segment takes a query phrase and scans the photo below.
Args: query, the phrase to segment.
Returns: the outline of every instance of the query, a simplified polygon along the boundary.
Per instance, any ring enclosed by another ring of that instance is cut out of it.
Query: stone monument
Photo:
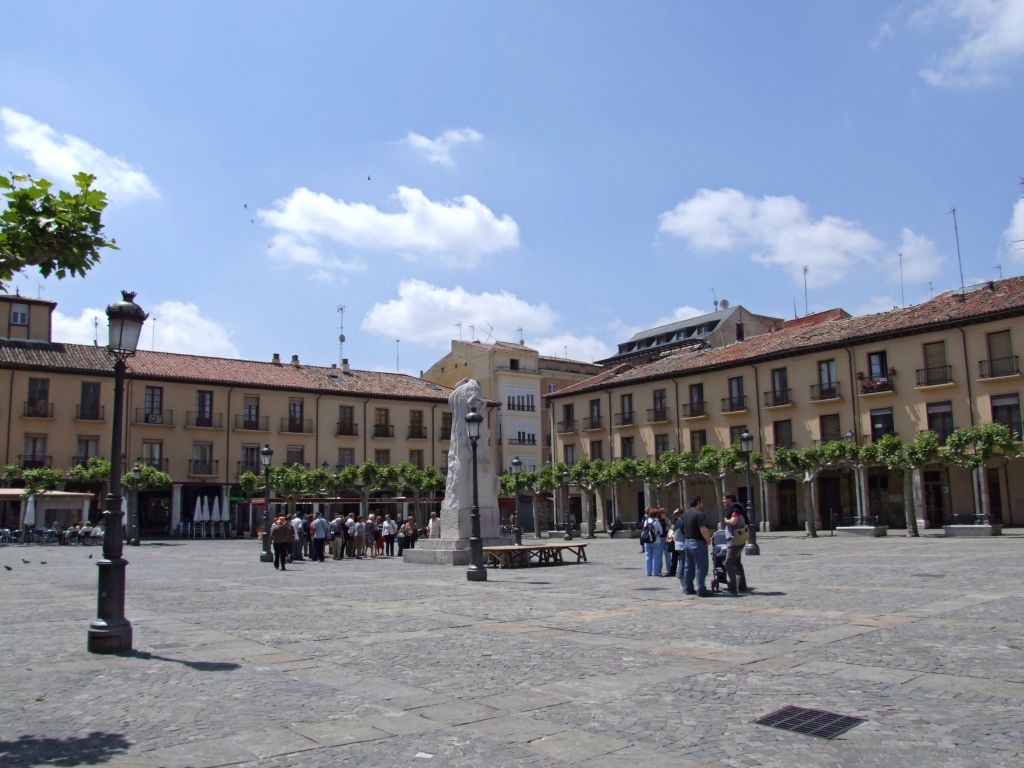
[[[480,435],[477,445],[478,502],[482,545],[506,544],[509,540],[500,536],[500,519],[497,499],[498,491],[498,477],[492,460],[491,433],[486,414],[486,403],[479,384],[475,379],[462,379],[449,397],[452,414],[452,424],[445,495],[441,508],[441,537],[437,539],[420,538],[413,549],[403,550],[403,560],[407,562],[455,565],[468,565],[470,561],[469,538],[471,534],[472,482],[472,451],[466,419],[472,403],[485,418],[480,427]]]

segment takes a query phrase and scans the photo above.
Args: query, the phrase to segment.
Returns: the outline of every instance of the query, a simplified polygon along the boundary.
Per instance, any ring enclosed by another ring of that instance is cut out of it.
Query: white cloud
[[[924,236],[916,234],[908,228],[903,228],[901,235],[901,244],[898,252],[902,254],[903,274],[904,280],[921,281],[926,281],[938,275],[945,260],[938,252],[934,242]]]
[[[1019,262],[1024,262],[1024,198],[1017,201],[1014,207],[1011,222],[1003,234],[1005,250],[1013,259]]]
[[[367,267],[366,263],[358,259],[345,260],[323,252],[318,248],[296,237],[286,233],[277,233],[272,238],[268,248],[268,254],[273,258],[283,262],[308,268],[308,278],[318,282],[333,282],[335,272],[358,272],[365,271]]]
[[[452,166],[454,163],[451,153],[454,148],[462,144],[479,142],[485,137],[479,132],[469,127],[458,129],[450,129],[434,139],[430,139],[420,134],[411,131],[401,142],[422,155],[431,163],[448,166]]]
[[[240,354],[231,339],[231,332],[222,325],[203,316],[196,304],[172,300],[162,302],[151,308],[147,308],[149,315],[139,341],[139,349],[237,358]],[[77,317],[68,316],[55,309],[53,317],[53,336],[56,341],[68,343],[92,344],[96,338],[102,347],[107,341],[107,320],[104,309],[87,308]]]
[[[893,310],[900,307],[900,300],[891,296],[878,294],[871,296],[851,313],[855,316],[874,314]]]
[[[556,321],[556,313],[545,304],[533,305],[508,292],[473,294],[460,287],[444,288],[418,280],[405,280],[398,285],[398,298],[375,304],[362,320],[361,328],[391,338],[400,338],[404,341],[439,344],[446,344],[460,333],[455,324],[461,322],[465,339],[472,339],[470,326],[475,326],[475,337],[478,341],[486,338],[489,327],[494,328],[492,339],[512,340],[516,329],[522,328],[526,335],[548,331]]]
[[[922,70],[921,75],[929,84],[939,87],[967,87],[988,85],[996,81],[1000,71],[1024,56],[1024,0],[933,0],[913,15],[912,20],[919,23],[952,22],[965,27],[958,46],[942,55],[934,66]]]
[[[158,191],[143,171],[138,167],[110,155],[75,136],[68,134],[59,134],[50,126],[4,106],[0,111],[0,121],[3,125],[5,141],[12,148],[25,154],[35,166],[35,171],[53,181],[71,185],[75,173],[86,171],[98,177],[94,187],[106,192],[111,203],[131,202],[135,200],[160,197]]]
[[[883,22],[880,26],[874,38],[869,43],[869,47],[874,48],[878,48],[886,41],[893,38],[895,33],[893,27],[887,22]]]
[[[616,338],[623,340],[629,339],[638,332],[654,328],[705,314],[712,311],[685,305],[676,308],[669,314],[647,324],[639,325],[628,324],[619,319],[614,320],[608,324],[608,328],[615,334]]]
[[[259,211],[262,222],[280,231],[279,254],[300,263],[311,264],[325,242],[332,242],[362,251],[393,251],[410,255],[429,254],[443,264],[465,266],[475,264],[480,256],[517,247],[519,243],[518,225],[508,214],[499,218],[475,197],[465,195],[452,201],[432,201],[419,189],[399,186],[394,197],[401,210],[397,212],[386,212],[366,203],[351,203],[303,188],[297,188],[286,198],[275,201],[273,209]]]
[[[726,251],[743,247],[754,249],[753,260],[766,265],[783,267],[797,280],[802,280],[802,266],[809,266],[808,283],[815,286],[824,286],[840,281],[855,264],[869,260],[882,245],[875,237],[855,223],[833,216],[812,220],[805,204],[791,196],[768,196],[756,198],[734,189],[700,189],[694,196],[659,216],[659,231],[686,241],[694,248],[704,251]]]
[[[539,339],[530,345],[538,350],[541,354],[554,357],[568,357],[569,359],[589,362],[611,356],[615,350],[605,342],[591,335],[583,336],[578,336],[571,334],[561,334]]]

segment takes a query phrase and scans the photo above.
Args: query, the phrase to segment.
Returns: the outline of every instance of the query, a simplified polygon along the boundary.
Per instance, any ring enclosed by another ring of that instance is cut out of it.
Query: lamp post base
[[[260,553],[260,562],[266,562],[273,563],[274,559],[273,553],[270,549],[269,537],[269,533],[264,532],[261,537],[262,549]]]
[[[132,629],[131,624],[124,614],[125,581],[127,561],[121,558],[100,560],[97,564],[99,571],[98,585],[99,587],[97,617],[90,624],[87,637],[87,650],[92,653],[124,653],[132,650]]]
[[[470,564],[467,569],[466,575],[468,581],[487,581],[487,569],[483,566]]]
[[[87,652],[100,654],[123,653],[132,651],[132,627],[128,619],[112,620],[95,619],[90,625],[87,638]]]
[[[744,548],[744,554],[750,556],[760,556],[760,551],[759,547],[757,543],[753,541],[749,541]]]

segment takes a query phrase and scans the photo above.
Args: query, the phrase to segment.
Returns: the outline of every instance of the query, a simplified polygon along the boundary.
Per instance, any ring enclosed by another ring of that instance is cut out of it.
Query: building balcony
[[[394,425],[390,424],[374,424],[373,437],[380,438],[390,438],[394,437]]]
[[[280,420],[280,432],[284,433],[303,434],[313,434],[313,424],[312,419],[306,419],[286,417]]]
[[[1000,423],[1006,426],[1019,437],[1024,435],[1024,428],[1022,428],[1022,421],[1019,419],[995,419],[993,423]]]
[[[603,420],[601,416],[594,416],[583,419],[583,430],[594,430],[601,429]]]
[[[255,462],[237,461],[236,478],[239,477],[246,472],[251,472],[256,475],[262,477],[264,472],[263,468],[259,462]]]
[[[936,386],[948,384],[952,383],[952,367],[948,365],[919,369],[916,370],[916,387]]]
[[[979,366],[980,370],[979,377],[983,379],[1013,376],[1020,375],[1018,356],[1009,356],[1011,357],[994,358],[980,361]]]
[[[669,420],[668,411],[667,407],[662,407],[658,408],[647,409],[647,419],[648,423],[664,422]]]
[[[28,418],[33,418],[52,419],[54,414],[54,407],[52,402],[42,401],[26,401],[23,406],[22,416]]]
[[[810,397],[811,401],[828,401],[840,399],[840,384],[837,380],[836,382],[827,382],[811,385],[810,390],[811,392]]]
[[[260,416],[235,415],[233,427],[235,431],[251,431],[270,432],[269,421],[269,417]]]
[[[223,429],[223,414],[219,413],[214,413],[206,414],[195,412],[186,412],[186,428],[202,428]]]
[[[576,420],[573,419],[557,422],[556,429],[559,433],[565,433],[574,432],[576,429]]]
[[[173,410],[151,410],[143,408],[136,408],[134,422],[137,425],[166,426],[173,426]]]
[[[891,378],[865,378],[859,382],[860,390],[860,394],[865,395],[890,393],[895,391]]]
[[[33,469],[47,467],[52,467],[52,456],[38,455],[19,455],[18,460],[18,464],[23,470],[28,469]]]
[[[685,403],[681,406],[682,414],[682,418],[697,418],[706,417],[707,415],[706,403],[702,400],[697,402]]]
[[[793,405],[792,389],[783,389],[767,391],[763,393],[764,399],[763,403],[765,408],[774,408]]]
[[[517,403],[509,400],[506,404],[506,410],[513,411],[528,412],[532,412],[536,411],[536,406],[531,403]]]
[[[75,419],[81,421],[105,421],[105,410],[104,406],[96,404],[78,404],[76,407]]]
[[[137,463],[150,466],[160,471],[165,472],[169,472],[169,459],[156,457],[138,457],[135,462]]]
[[[349,436],[353,437],[358,436],[358,424],[354,422],[337,422],[335,436]]]
[[[732,397],[722,398],[721,403],[721,412],[726,413],[746,411],[747,409],[747,396],[736,396]]]
[[[426,426],[418,425],[408,427],[407,437],[410,439],[427,439],[428,435]]]
[[[506,445],[537,446],[537,440],[535,435],[529,435],[529,436],[510,438],[506,441]]]
[[[219,460],[202,460],[190,459],[188,465],[188,475],[194,477],[206,477],[217,476],[219,473]]]
[[[614,426],[632,426],[635,422],[635,412],[625,412],[623,413],[616,413],[614,419]]]
[[[89,455],[85,454],[83,455],[76,455],[72,456],[72,462],[71,466],[84,465],[92,458],[101,458],[94,454]]]

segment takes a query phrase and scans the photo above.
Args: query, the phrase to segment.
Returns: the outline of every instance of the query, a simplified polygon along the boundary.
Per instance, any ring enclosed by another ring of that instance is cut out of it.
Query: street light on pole
[[[478,477],[477,446],[484,417],[479,412],[479,408],[483,406],[483,401],[477,397],[473,397],[469,402],[469,412],[465,417],[467,424],[472,454],[472,493],[470,551],[470,563],[467,569],[467,581],[487,581],[487,572],[483,563],[478,488]]]
[[[135,296],[133,292],[122,291],[122,300],[107,307],[109,337],[108,351],[114,359],[114,408],[112,420],[111,459],[111,476],[106,508],[103,514],[103,559],[99,561],[97,618],[92,621],[88,630],[87,651],[94,653],[120,653],[132,650],[132,626],[124,615],[126,562],[122,557],[124,536],[121,520],[122,487],[121,474],[123,392],[127,358],[135,354],[140,334],[147,315],[133,300]]]
[[[522,462],[517,455],[512,459],[511,463],[514,480],[515,505],[513,527],[512,531],[516,545],[522,545],[522,531],[519,524],[519,497],[518,488],[520,475],[522,468]]]
[[[264,472],[265,485],[264,490],[264,503],[260,562],[273,562],[273,555],[270,549],[270,472],[274,451],[266,443],[264,448],[259,452]]]
[[[569,489],[570,477],[568,472],[563,472],[562,477],[564,488],[564,494],[565,502],[563,515],[565,523],[566,529],[563,539],[567,541],[573,540],[572,527],[572,520],[569,511]]]
[[[741,448],[745,456],[746,462],[746,477],[747,493],[745,513],[749,532],[749,538],[744,550],[744,554],[755,556],[761,554],[756,539],[756,534],[758,526],[754,515],[753,498],[753,488],[751,484],[751,454],[753,450],[753,436],[745,430],[740,437]]]

